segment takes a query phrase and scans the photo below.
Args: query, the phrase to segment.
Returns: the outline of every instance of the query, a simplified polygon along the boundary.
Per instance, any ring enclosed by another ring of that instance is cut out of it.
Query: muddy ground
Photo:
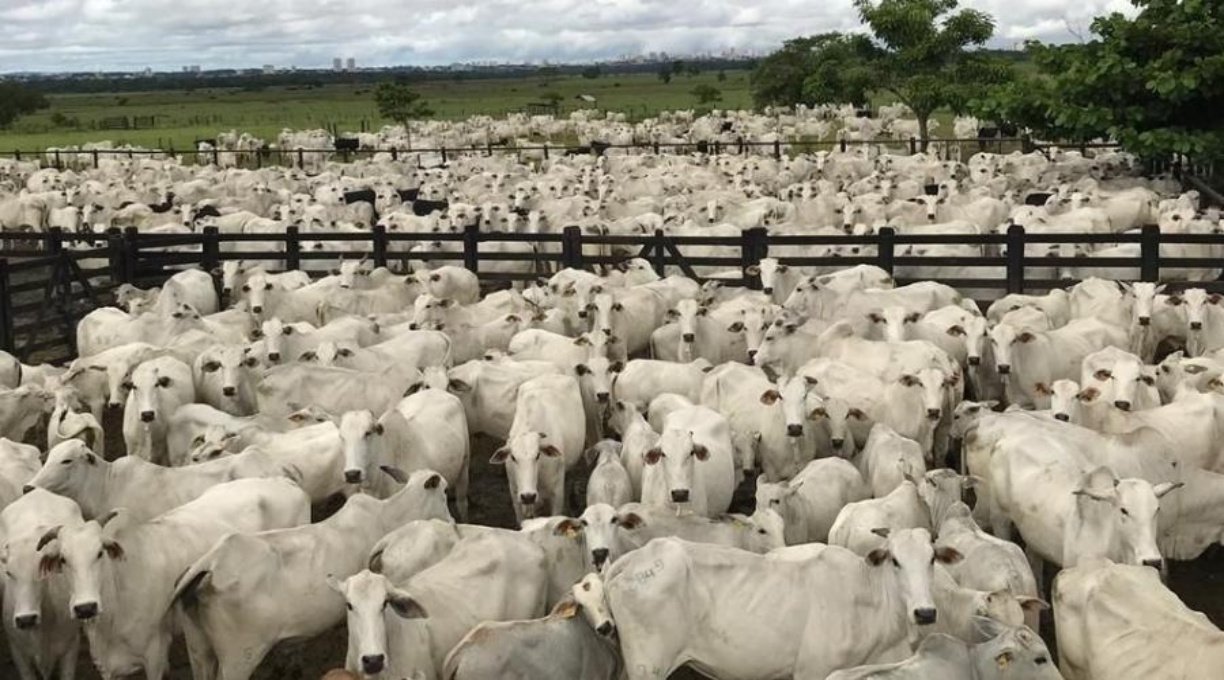
[[[341,625],[313,639],[282,643],[263,662],[254,676],[256,680],[317,680],[329,669],[343,666],[347,644],[345,628]],[[1224,626],[1224,548],[1213,546],[1204,556],[1192,562],[1171,565],[1170,585],[1189,606],[1208,615],[1217,626]],[[470,507],[472,523],[511,528],[514,520],[504,470],[487,462],[497,442],[479,441],[474,448],[471,472]],[[172,667],[168,680],[190,680],[190,667],[182,643],[178,641],[172,651]],[[82,680],[101,680],[88,657],[87,646],[83,644],[77,677]],[[0,679],[18,678],[6,644],[0,646]],[[733,511],[750,513],[753,503],[751,490],[746,483],[736,494]],[[107,422],[108,451],[119,451],[123,448],[119,421]],[[579,498],[585,497],[586,469],[582,466],[574,476],[573,491]],[[670,677],[674,680],[695,680],[704,676],[682,668]]]

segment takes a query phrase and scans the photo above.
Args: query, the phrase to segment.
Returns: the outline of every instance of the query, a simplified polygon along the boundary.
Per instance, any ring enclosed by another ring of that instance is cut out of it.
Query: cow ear
[[[402,470],[393,466],[385,465],[381,465],[379,469],[389,476],[396,482],[400,484],[406,484],[409,479],[408,475]]]
[[[1016,598],[1021,607],[1025,612],[1034,613],[1049,610],[1050,606],[1047,602],[1039,598],[1024,596],[1018,596]]]
[[[879,537],[887,539],[891,533],[891,529],[887,527],[879,527],[871,530],[871,533]]]
[[[1077,394],[1076,399],[1082,402],[1088,402],[1093,401],[1100,396],[1100,391],[1094,387],[1090,387],[1083,390]]]
[[[44,533],[40,538],[36,545],[36,551],[42,551],[47,544],[57,539],[62,527],[63,526],[55,526]]]
[[[540,446],[539,450],[542,455],[552,458],[559,458],[562,454],[556,447],[550,444],[547,444]]]
[[[866,557],[866,561],[872,566],[879,566],[891,558],[891,553],[886,549],[882,548],[878,548],[871,551]]]
[[[1005,625],[991,618],[976,616],[973,619],[973,644],[980,644],[995,639],[1006,631]]]
[[[770,389],[761,394],[760,401],[761,403],[767,405],[773,405],[782,398],[778,390]]]
[[[617,361],[609,365],[609,371],[613,373],[620,373],[625,369],[625,365],[622,361]]]
[[[708,460],[709,456],[709,452],[706,446],[699,444],[694,444],[692,448],[692,453],[697,460],[702,461]]]
[[[508,448],[503,447],[496,450],[490,459],[491,464],[504,464],[509,457],[511,453]]]
[[[644,458],[647,465],[656,465],[661,459],[664,453],[658,448],[652,448],[646,452]]]
[[[1026,344],[1035,340],[1035,336],[1032,332],[1025,331],[1015,338],[1020,342]]]
[[[372,572],[381,574],[383,569],[383,557],[385,548],[380,548],[371,554],[367,566],[368,570]],[[339,585],[334,576],[328,574],[327,578],[328,586],[338,590],[336,587]],[[336,586],[332,586],[335,582]]]
[[[114,540],[103,541],[103,548],[108,557],[114,560],[122,560],[126,554],[120,543]]]
[[[86,451],[84,458],[87,464],[92,465],[97,465],[97,457],[91,452]]]
[[[575,373],[579,376],[585,376],[591,373],[589,367],[584,364],[579,364],[575,366]]]
[[[450,379],[448,383],[448,389],[453,392],[460,393],[467,393],[472,390],[471,386],[466,382],[458,379]]]
[[[567,619],[571,619],[579,613],[580,606],[576,601],[571,598],[566,598],[557,604],[549,616]]]
[[[257,340],[263,338],[264,336],[262,329],[258,328],[253,328],[250,333],[250,337]]]
[[[952,547],[946,546],[940,546],[935,549],[935,559],[939,562],[945,564],[954,564],[958,562],[962,559],[961,553]]]
[[[553,531],[554,535],[569,538],[574,538],[583,532],[583,523],[579,520],[567,518],[559,522]]]
[[[613,519],[619,527],[629,530],[634,530],[640,527],[644,524],[644,520],[636,513],[631,512],[620,515],[618,515]]]
[[[40,557],[39,566],[39,574],[43,577],[61,572],[64,566],[65,562],[64,558],[57,552],[44,554]]]
[[[399,617],[407,619],[416,619],[429,618],[426,610],[413,598],[401,592],[388,593],[386,602]]]
[[[1158,484],[1153,487],[1153,491],[1158,499],[1161,498],[1171,492],[1184,486],[1183,482],[1167,482]]]

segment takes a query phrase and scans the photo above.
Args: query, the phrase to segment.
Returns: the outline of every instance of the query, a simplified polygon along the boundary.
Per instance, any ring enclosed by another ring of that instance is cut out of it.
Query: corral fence
[[[1214,269],[1224,267],[1224,259],[1164,256],[1161,248],[1195,244],[1224,245],[1224,234],[1167,234],[1152,224],[1133,234],[1031,234],[1014,225],[1003,234],[965,235],[904,234],[887,227],[872,235],[855,236],[770,234],[765,228],[745,229],[737,236],[679,236],[658,232],[640,235],[589,234],[574,226],[552,234],[487,233],[473,225],[455,233],[395,233],[380,227],[361,233],[312,233],[292,227],[278,234],[223,234],[210,227],[198,233],[165,235],[113,230],[105,234],[69,234],[54,230],[45,234],[1,233],[7,247],[0,253],[0,347],[25,360],[62,361],[75,355],[75,324],[85,313],[110,303],[110,292],[123,283],[154,287],[182,268],[199,267],[216,275],[221,263],[231,260],[262,262],[272,271],[303,269],[322,276],[338,258],[369,258],[371,264],[403,270],[409,260],[466,267],[491,286],[538,280],[561,268],[592,269],[617,265],[632,257],[645,258],[659,274],[681,273],[702,281],[715,276],[726,285],[760,286],[753,267],[770,255],[790,266],[840,268],[861,264],[877,265],[906,284],[918,268],[947,267],[957,275],[935,277],[940,281],[988,299],[1007,293],[1035,292],[1072,285],[1076,281],[1050,277],[1060,266],[1082,271],[1126,269],[1135,280],[1160,281],[1162,269]],[[1138,244],[1138,257],[1058,257],[1030,254],[1034,248],[1079,244]],[[909,254],[913,247],[948,245],[978,245],[986,255],[970,257],[931,257]],[[812,256],[803,252],[819,246],[859,246],[862,256]],[[1195,283],[1215,292],[1224,292],[1224,281]],[[407,252],[413,244],[433,244],[429,252]]]
[[[0,158],[38,162],[42,167],[67,168],[98,167],[103,159],[178,158],[195,164],[240,165],[244,167],[285,166],[303,167],[329,160],[349,162],[382,154],[394,161],[413,159],[420,165],[427,159],[444,164],[461,157],[516,154],[521,158],[548,160],[555,157],[602,154],[609,150],[624,150],[646,153],[759,155],[780,159],[794,153],[864,148],[917,153],[922,147],[919,139],[827,140],[800,139],[796,140],[750,141],[742,139],[727,143],[721,141],[672,143],[640,142],[617,144],[593,142],[589,145],[537,144],[518,146],[492,142],[462,147],[400,148],[361,148],[355,139],[337,138],[332,149],[167,149],[49,149],[42,151],[0,151]],[[1056,143],[1040,142],[1027,137],[930,138],[929,146],[946,159],[965,150],[1001,153],[1013,151],[1048,153],[1054,147],[1082,152],[1119,149],[1118,144],[1106,142],[1078,142]],[[1183,165],[1172,161],[1148,162],[1146,170],[1150,175],[1182,169]],[[1213,167],[1206,164],[1190,164],[1185,169],[1202,174],[1212,174]]]

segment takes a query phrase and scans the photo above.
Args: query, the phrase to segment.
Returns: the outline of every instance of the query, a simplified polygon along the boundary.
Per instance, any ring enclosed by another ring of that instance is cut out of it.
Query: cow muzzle
[[[1070,418],[1069,414],[1065,413],[1057,413],[1052,416],[1057,420],[1063,422],[1069,422]]]
[[[156,418],[156,415],[154,411],[142,411],[140,414],[140,418],[142,422],[149,423],[154,422]]]
[[[253,313],[257,314],[261,314],[263,311],[263,307],[259,305],[254,305],[251,309]]]
[[[1004,376],[1010,375],[1011,371],[1010,365],[1002,364],[997,366],[997,371],[999,375]]]
[[[1190,323],[1189,326],[1191,331],[1202,331],[1202,322],[1196,321]]]
[[[72,609],[74,617],[79,620],[90,620],[96,617],[99,612],[99,605],[95,602],[87,602],[74,605]]]
[[[357,484],[361,482],[363,478],[363,474],[361,470],[345,470],[344,477],[347,484]]]
[[[773,291],[773,287],[763,287],[762,290],[766,295],[772,295]]]
[[[599,548],[592,550],[592,559],[594,564],[597,569],[601,568],[607,560],[609,556],[609,550],[606,548]]]
[[[981,356],[971,356],[967,358],[967,365],[976,367],[981,365]]]
[[[841,450],[845,444],[845,440],[841,438],[834,438],[830,440],[830,442],[832,447],[837,450]]]
[[[937,622],[937,610],[933,608],[922,608],[913,610],[913,615],[915,623],[919,625],[931,625]]]
[[[1143,566],[1151,567],[1157,569],[1158,571],[1162,569],[1164,565],[1164,559],[1147,559],[1142,561]]]
[[[804,432],[803,426],[800,424],[787,424],[787,433],[789,437],[795,438],[802,437]]]
[[[686,489],[677,489],[670,492],[671,500],[675,503],[688,503],[690,499],[690,491]]]
[[[1132,406],[1131,402],[1123,400],[1116,400],[1114,403],[1115,407],[1123,411],[1130,411]]]
[[[361,657],[362,671],[368,675],[376,675],[381,673],[385,666],[385,656],[381,654],[376,655],[366,655]]]
[[[926,413],[928,420],[937,421],[942,417],[942,410],[937,408],[927,408]]]
[[[1146,316],[1142,316],[1138,318],[1138,325],[1142,327],[1149,327],[1151,324],[1151,318]]]
[[[536,504],[538,497],[536,493],[521,493],[519,497],[521,504],[525,506],[533,506]]]
[[[693,343],[695,340],[695,334],[691,333],[683,333],[682,336],[682,341],[686,343]]]
[[[222,389],[223,396],[228,397],[232,397],[236,396],[237,392],[236,387],[232,386],[224,386]]]
[[[596,631],[599,635],[606,637],[612,634],[614,630],[614,624],[610,621],[605,621],[599,625]]]
[[[281,357],[280,353],[270,353],[267,358],[272,362],[279,362]]]

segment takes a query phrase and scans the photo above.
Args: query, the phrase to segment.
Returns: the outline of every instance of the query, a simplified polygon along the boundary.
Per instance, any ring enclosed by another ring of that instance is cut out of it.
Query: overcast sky
[[[274,66],[323,67],[335,56],[355,57],[360,65],[431,65],[473,61],[583,61],[656,51],[684,54],[727,50],[769,50],[790,36],[854,28],[858,23],[848,0],[0,0],[0,72],[27,71],[176,69],[191,63],[207,68]],[[1029,37],[1064,42],[1085,31],[1093,15],[1131,7],[1125,0],[962,0],[962,4],[986,10],[998,20],[995,46],[1010,46]]]

